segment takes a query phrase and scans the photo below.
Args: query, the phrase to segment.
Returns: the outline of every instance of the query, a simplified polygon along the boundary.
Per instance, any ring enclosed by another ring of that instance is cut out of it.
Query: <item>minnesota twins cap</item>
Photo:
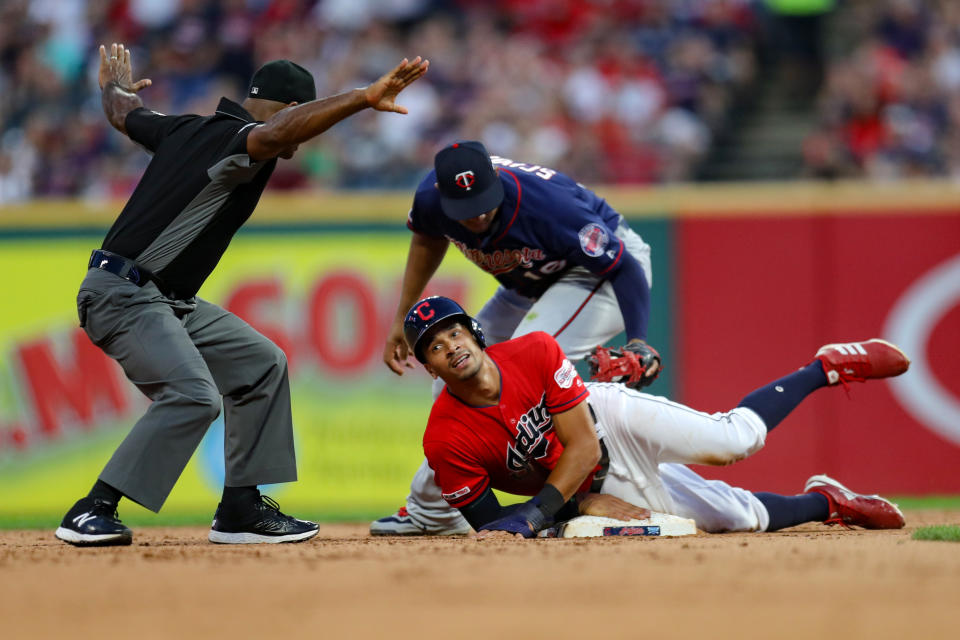
[[[455,220],[464,220],[479,216],[498,207],[502,203],[504,196],[503,186],[483,144],[477,141],[460,141],[447,146],[435,155],[435,168],[442,209],[445,215]]]
[[[288,60],[274,60],[264,64],[253,75],[248,93],[248,97],[275,101],[285,103],[295,102],[302,103],[308,102],[316,99],[316,91],[313,77],[306,69]]]

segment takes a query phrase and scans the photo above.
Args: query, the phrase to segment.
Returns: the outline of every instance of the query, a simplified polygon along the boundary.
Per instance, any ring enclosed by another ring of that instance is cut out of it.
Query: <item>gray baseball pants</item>
[[[225,427],[224,454],[227,486],[245,486],[296,481],[296,469],[287,364],[283,351],[235,315],[199,298],[176,300],[165,297],[152,282],[140,287],[104,270],[89,269],[77,297],[79,320],[93,343],[121,365],[128,378],[153,402],[111,457],[99,477],[131,499],[153,511],[159,511],[202,438],[223,407]]]

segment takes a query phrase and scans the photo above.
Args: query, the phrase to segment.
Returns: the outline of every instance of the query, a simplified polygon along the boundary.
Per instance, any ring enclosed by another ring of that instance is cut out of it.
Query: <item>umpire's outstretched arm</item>
[[[252,160],[259,161],[273,158],[320,134],[341,120],[367,108],[404,114],[408,110],[394,101],[401,91],[426,73],[430,62],[417,56],[412,62],[405,58],[392,70],[367,87],[302,104],[293,102],[286,105],[267,100],[249,100],[263,105],[252,114],[266,121],[253,129],[247,137],[247,151]],[[149,78],[133,82],[130,52],[123,44],[113,43],[108,57],[105,46],[100,45],[100,58],[99,83],[101,88],[103,109],[112,126],[126,135],[125,119],[130,112],[145,105],[136,93],[153,83]]]
[[[247,151],[252,160],[257,161],[275,157],[286,149],[313,138],[341,120],[366,108],[405,114],[408,109],[395,103],[396,96],[407,86],[424,75],[429,67],[429,60],[422,60],[419,56],[411,62],[404,58],[400,64],[368,87],[298,105],[294,103],[269,118],[265,123],[254,128],[247,137]]]
[[[102,105],[109,122],[116,129],[126,135],[125,120],[128,113],[144,105],[137,92],[153,83],[150,79],[142,79],[136,82],[132,81],[132,72],[130,52],[123,44],[112,43],[109,58],[105,46],[101,45],[99,49],[100,55],[99,84],[102,91]]]

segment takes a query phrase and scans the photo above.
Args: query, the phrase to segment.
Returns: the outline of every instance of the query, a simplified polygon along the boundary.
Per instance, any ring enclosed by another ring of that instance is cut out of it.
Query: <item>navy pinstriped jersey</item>
[[[493,225],[485,235],[477,236],[444,214],[441,208],[439,191],[435,188],[436,174],[433,170],[423,179],[417,190],[407,224],[412,231],[432,236],[446,237],[470,260],[497,278],[501,285],[522,295],[536,299],[567,271],[575,266],[582,266],[598,276],[608,276],[618,268],[625,245],[615,234],[624,219],[600,197],[562,173],[543,167],[491,156],[504,188],[505,196]]]
[[[237,103],[223,98],[213,116],[184,115],[168,116],[140,107],[126,115],[125,126],[128,136],[155,155],[122,212],[109,231],[101,248],[134,260],[160,278],[171,295],[186,299],[194,295],[217,264],[235,233],[252,213],[275,166],[276,159],[254,163],[246,153],[246,138],[256,123],[253,117]]]

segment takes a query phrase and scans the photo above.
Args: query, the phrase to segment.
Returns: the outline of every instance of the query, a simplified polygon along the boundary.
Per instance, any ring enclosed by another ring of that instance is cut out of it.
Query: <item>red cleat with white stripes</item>
[[[824,523],[830,525],[839,524],[845,527],[857,526],[869,529],[898,529],[903,527],[905,523],[903,515],[897,505],[877,495],[866,495],[855,493],[837,481],[825,475],[816,475],[808,479],[804,488],[805,493],[815,492],[824,495],[828,500],[830,513]]]
[[[817,351],[816,358],[821,362],[829,384],[833,385],[841,382],[845,384],[852,381],[861,382],[866,380],[898,376],[909,369],[910,361],[906,354],[895,345],[880,339],[872,339],[863,342],[841,343],[825,345]]]

